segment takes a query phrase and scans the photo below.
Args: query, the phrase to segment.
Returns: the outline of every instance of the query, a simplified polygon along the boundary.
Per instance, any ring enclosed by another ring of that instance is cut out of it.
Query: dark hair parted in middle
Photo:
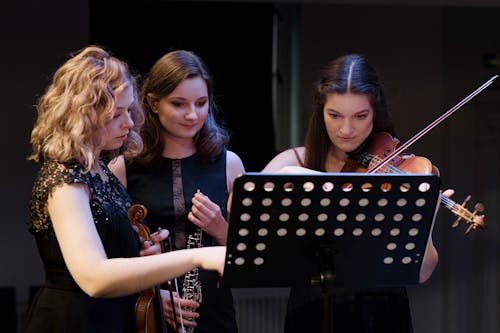
[[[384,131],[394,136],[395,132],[391,118],[388,109],[384,93],[380,83],[378,75],[374,68],[369,64],[363,56],[356,54],[351,54],[337,58],[329,63],[320,74],[320,78],[315,85],[314,98],[314,108],[310,117],[305,140],[306,155],[305,158],[305,166],[312,169],[319,170],[324,170],[326,159],[331,142],[326,129],[323,117],[323,110],[328,94],[344,94],[351,93],[355,94],[368,95],[374,111],[374,124],[372,132],[368,139],[371,139],[373,133]]]

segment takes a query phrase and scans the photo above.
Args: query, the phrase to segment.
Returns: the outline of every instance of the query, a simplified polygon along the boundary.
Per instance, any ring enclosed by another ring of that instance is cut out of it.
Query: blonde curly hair
[[[38,116],[31,134],[32,153],[27,158],[38,162],[46,160],[52,160],[63,163],[72,160],[77,160],[89,171],[99,158],[104,157],[111,159],[120,154],[130,157],[134,156],[142,150],[143,145],[139,130],[144,122],[144,114],[138,98],[137,80],[131,73],[126,63],[112,56],[102,48],[98,46],[91,45],[81,50],[64,63],[55,73],[50,84],[36,105]],[[115,151],[101,151],[104,141],[100,129],[104,128],[105,122],[111,119],[115,112],[115,94],[130,86],[134,89],[134,101],[130,107],[130,113],[134,124],[123,146]]]

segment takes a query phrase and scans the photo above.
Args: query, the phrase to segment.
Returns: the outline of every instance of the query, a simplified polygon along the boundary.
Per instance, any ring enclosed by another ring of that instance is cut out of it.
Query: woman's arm
[[[438,262],[438,254],[436,249],[433,244],[432,237],[433,236],[429,236],[429,239],[426,248],[422,265],[420,272],[419,279],[419,283],[423,283],[429,279],[436,267]]]
[[[429,238],[426,249],[420,273],[420,278],[418,282],[423,283],[429,279],[436,267],[438,262],[438,253],[433,243],[432,239],[432,235],[430,235]],[[454,190],[450,189],[446,189],[442,194],[447,197],[451,197],[454,193]]]
[[[108,259],[94,223],[89,204],[89,195],[87,187],[81,184],[65,184],[56,188],[48,201],[48,209],[63,256],[70,272],[77,283],[87,294],[93,297],[115,297],[135,293],[162,283],[182,275],[196,267],[222,272],[225,258],[225,247],[206,247],[202,249],[196,249],[182,250],[150,256],[130,258],[118,258]]]
[[[245,169],[243,163],[241,159],[238,155],[231,151],[227,151],[226,173],[228,193],[233,193],[233,188],[234,180],[239,176],[245,173]],[[229,209],[228,212],[229,214]]]

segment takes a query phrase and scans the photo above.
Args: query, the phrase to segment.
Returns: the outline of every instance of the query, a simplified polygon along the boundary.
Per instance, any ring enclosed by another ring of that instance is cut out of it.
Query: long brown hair
[[[141,133],[144,141],[144,150],[134,161],[147,165],[153,163],[160,158],[165,144],[163,135],[161,135],[163,128],[158,116],[152,109],[148,101],[148,97],[156,101],[168,95],[185,79],[200,77],[206,81],[209,98],[209,111],[204,125],[194,138],[194,142],[198,157],[202,162],[207,163],[216,160],[225,149],[229,141],[228,131],[216,122],[216,105],[214,99],[214,85],[212,77],[206,65],[201,58],[193,52],[184,50],[175,50],[169,52],[162,57],[153,65],[143,83],[140,96],[145,112],[145,123]]]
[[[374,123],[372,134],[377,132],[384,131],[394,136],[395,133],[391,117],[388,111],[387,103],[376,71],[366,60],[363,56],[356,54],[351,54],[337,58],[330,62],[322,71],[319,79],[315,85],[314,97],[314,108],[310,116],[305,139],[305,166],[309,168],[321,171],[325,171],[325,165],[326,159],[331,143],[324,123],[323,112],[324,106],[328,95],[333,93],[340,94],[352,93],[359,94],[368,95],[372,106],[374,110]]]

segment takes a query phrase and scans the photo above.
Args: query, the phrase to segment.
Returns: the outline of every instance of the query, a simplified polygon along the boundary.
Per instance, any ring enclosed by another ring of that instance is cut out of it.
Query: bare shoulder
[[[239,171],[244,172],[245,168],[242,161],[240,156],[234,152],[230,150],[227,151],[226,161],[228,168],[235,169]]]
[[[276,155],[266,166],[261,172],[275,172],[286,166],[301,166],[304,160],[305,152],[305,147],[293,147],[295,148],[290,148]]]
[[[123,155],[120,155],[113,159],[108,163],[108,167],[113,173],[120,181],[125,188],[127,187],[126,171],[125,160]]]
[[[226,165],[226,171],[227,185],[230,193],[232,190],[232,186],[235,179],[242,174],[245,173],[244,165],[241,159],[237,154],[233,152],[228,150],[227,152]]]
[[[243,167],[243,163],[240,157],[235,152],[228,150],[227,151],[227,163],[230,164]]]

